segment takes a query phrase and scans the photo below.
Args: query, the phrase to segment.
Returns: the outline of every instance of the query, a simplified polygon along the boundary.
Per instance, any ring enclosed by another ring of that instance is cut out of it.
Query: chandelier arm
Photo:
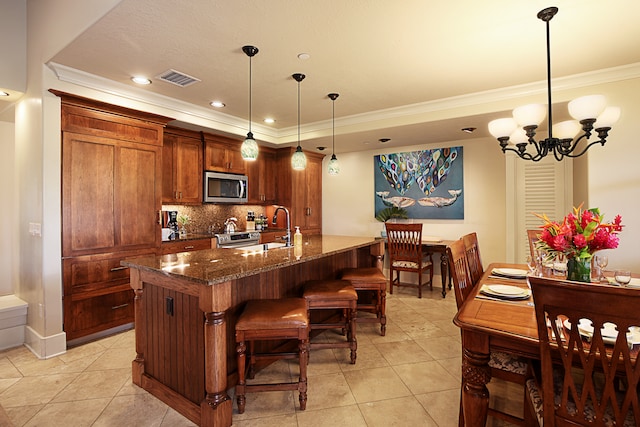
[[[572,152],[576,147],[576,145],[573,146],[572,150],[570,150],[568,154],[565,154],[566,157],[574,158],[578,157],[582,155],[592,146],[599,143],[603,146],[605,145],[606,141],[605,139],[601,139],[603,140],[594,141],[590,143],[578,154],[572,154]]]
[[[540,160],[543,156],[541,156],[538,154],[534,156],[529,153],[525,151],[521,152],[517,149],[515,149],[511,147],[503,147],[502,149],[503,153],[506,153],[507,151],[511,151],[515,153],[521,158],[525,160],[530,160],[536,162]]]

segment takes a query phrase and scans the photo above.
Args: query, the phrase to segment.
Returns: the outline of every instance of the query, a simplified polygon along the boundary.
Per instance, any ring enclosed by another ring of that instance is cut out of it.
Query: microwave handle
[[[247,182],[241,179],[239,181],[240,186],[239,191],[239,197],[242,198],[246,197],[246,188]]]

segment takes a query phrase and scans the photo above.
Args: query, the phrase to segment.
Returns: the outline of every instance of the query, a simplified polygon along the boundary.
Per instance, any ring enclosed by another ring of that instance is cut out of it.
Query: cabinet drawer
[[[114,287],[127,288],[129,281],[129,269],[120,265],[120,262],[127,257],[121,254],[115,256],[111,255],[87,256],[76,257],[63,260],[63,268],[65,295],[81,293],[89,293],[94,296],[112,292]]]
[[[65,323],[64,328],[67,335],[67,339],[72,339],[128,323],[134,322],[134,292],[130,288],[122,291],[107,294],[94,297],[85,298],[81,295],[71,297],[73,303],[66,306],[71,312],[65,314]]]
[[[167,242],[163,243],[161,248],[162,254],[168,254],[189,251],[194,251],[212,248],[212,240],[208,238],[206,239],[200,239],[183,241]]]
[[[275,242],[277,237],[285,235],[287,233],[284,231],[274,231],[270,232],[269,231],[265,232],[261,232],[260,237],[260,243],[266,243]]]

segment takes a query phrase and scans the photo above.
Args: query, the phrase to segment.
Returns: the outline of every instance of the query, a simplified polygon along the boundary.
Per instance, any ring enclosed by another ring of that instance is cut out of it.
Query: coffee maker
[[[178,211],[161,211],[162,231],[162,240],[166,241],[174,239],[178,236],[178,225],[177,221]]]

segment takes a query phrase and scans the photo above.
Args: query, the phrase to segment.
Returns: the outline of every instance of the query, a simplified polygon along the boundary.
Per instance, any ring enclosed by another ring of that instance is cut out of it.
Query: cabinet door
[[[176,176],[175,151],[176,147],[178,144],[178,138],[177,136],[165,133],[163,138],[162,161],[162,204],[171,204],[178,203],[176,184]]]
[[[63,136],[62,157],[62,193],[63,219],[62,235],[63,257],[93,251],[103,251],[116,245],[116,237],[114,217],[115,207],[114,190],[116,155],[117,149],[112,140],[85,135],[65,132]]]
[[[248,177],[248,203],[259,204],[274,204],[276,200],[276,182],[275,170],[276,172],[275,155],[273,152],[262,149],[256,161],[245,161],[246,173]]]
[[[306,171],[306,178],[305,207],[304,211],[305,215],[305,226],[309,232],[316,233],[320,233],[322,226],[322,160],[312,159],[308,159]]]
[[[240,151],[240,142],[231,140],[225,141],[217,141],[205,140],[205,162],[204,169],[207,170],[242,174],[246,173],[245,162],[242,158]]]
[[[201,204],[203,187],[202,146],[200,140],[189,138],[180,138],[174,150],[176,191],[178,196],[178,202],[182,204]]]
[[[160,146],[130,143],[109,138],[63,132],[62,184],[63,228],[62,236],[63,256],[74,256],[92,253],[112,252],[116,249],[135,249],[154,248],[160,245],[160,231],[157,225],[157,212],[161,208]]]
[[[262,159],[260,164],[261,172],[261,184],[262,202],[265,204],[272,204],[276,203],[276,158],[274,152],[261,153]]]

